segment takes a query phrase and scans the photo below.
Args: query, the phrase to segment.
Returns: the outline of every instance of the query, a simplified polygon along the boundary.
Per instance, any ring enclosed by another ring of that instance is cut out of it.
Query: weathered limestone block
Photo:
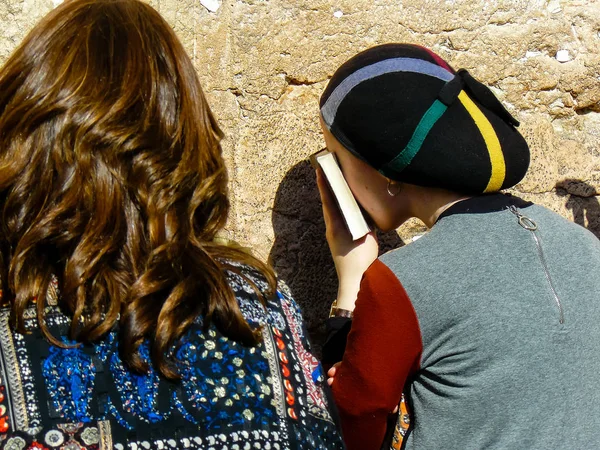
[[[521,122],[521,130],[531,146],[532,166],[526,178],[510,192],[549,207],[600,235],[600,51],[600,2],[587,0],[261,0],[151,0],[175,30],[194,61],[207,96],[226,136],[222,146],[230,174],[232,211],[226,235],[253,249],[264,258],[270,258],[282,278],[288,282],[305,312],[311,327],[317,329],[335,295],[335,273],[324,237],[324,227],[312,170],[306,162],[307,156],[324,146],[318,123],[318,98],[335,69],[355,53],[379,43],[404,41],[430,46],[456,68],[466,68],[491,88]],[[3,0],[0,4],[0,63],[4,61],[34,23],[61,0]],[[411,221],[383,239],[386,248],[407,243],[427,230],[417,221]]]

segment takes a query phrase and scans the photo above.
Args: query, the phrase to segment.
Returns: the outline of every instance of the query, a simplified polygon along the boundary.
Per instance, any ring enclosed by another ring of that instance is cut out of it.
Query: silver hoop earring
[[[392,183],[392,180],[389,180],[387,186],[387,193],[392,197],[394,197],[398,195],[402,190],[402,185],[401,183],[395,184]],[[393,192],[391,188],[392,186],[396,186],[396,190],[394,191]]]

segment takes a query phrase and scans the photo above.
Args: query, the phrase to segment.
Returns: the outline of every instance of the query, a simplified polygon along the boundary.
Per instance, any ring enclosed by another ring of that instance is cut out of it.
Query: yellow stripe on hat
[[[468,96],[465,91],[461,91],[458,97],[465,108],[472,117],[484,140],[490,157],[491,167],[491,175],[487,186],[483,192],[494,192],[500,190],[504,181],[506,173],[506,169],[504,157],[499,140],[490,122],[472,100]]]

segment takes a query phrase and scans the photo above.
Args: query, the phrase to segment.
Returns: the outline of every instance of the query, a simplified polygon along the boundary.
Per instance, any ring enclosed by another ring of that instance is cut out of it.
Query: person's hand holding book
[[[370,232],[358,240],[354,241],[336,204],[335,199],[325,179],[322,169],[317,168],[317,183],[320,192],[326,229],[326,237],[335,265],[339,283],[338,287],[337,308],[353,311],[363,274],[378,256],[378,244],[374,233]]]

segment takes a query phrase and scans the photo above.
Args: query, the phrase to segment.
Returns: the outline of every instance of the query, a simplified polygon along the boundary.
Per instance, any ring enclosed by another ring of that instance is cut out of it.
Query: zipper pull
[[[535,221],[524,215],[513,205],[510,205],[507,209],[512,213],[518,218],[518,222],[520,226],[529,231],[537,231],[537,225]]]

